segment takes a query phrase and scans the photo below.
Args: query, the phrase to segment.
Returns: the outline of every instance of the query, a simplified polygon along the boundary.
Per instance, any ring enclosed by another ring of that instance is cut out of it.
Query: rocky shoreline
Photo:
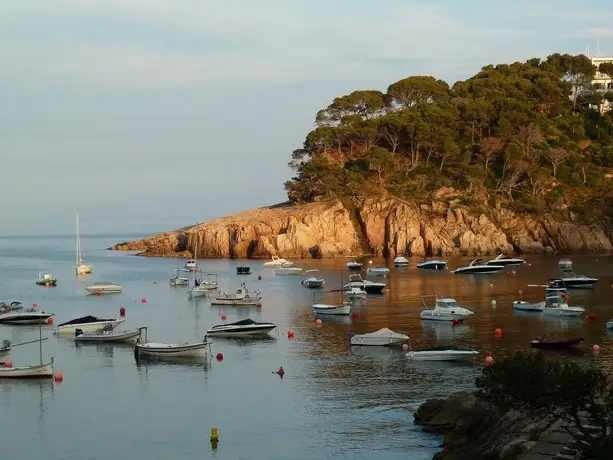
[[[338,201],[317,202],[300,205],[279,205],[251,210],[220,218],[201,224],[152,236],[141,240],[119,243],[108,249],[136,251],[142,256],[165,257],[191,257],[197,241],[199,258],[269,258],[273,255],[288,258],[328,258],[367,254],[387,256],[406,255],[414,256],[489,255],[498,253],[613,252],[612,235],[601,226],[580,223],[570,211],[563,216],[520,214],[503,208],[469,207],[462,204],[465,195],[449,188],[436,191],[430,204],[417,205],[394,198],[377,199],[371,198],[355,203],[342,203]]]
[[[414,422],[426,432],[444,435],[444,440],[441,451],[435,454],[434,460],[514,460],[522,458],[536,446],[539,441],[548,436],[557,428],[560,422],[550,418],[532,419],[516,411],[502,412],[479,399],[472,392],[461,392],[444,399],[431,399],[422,404],[414,414]]]

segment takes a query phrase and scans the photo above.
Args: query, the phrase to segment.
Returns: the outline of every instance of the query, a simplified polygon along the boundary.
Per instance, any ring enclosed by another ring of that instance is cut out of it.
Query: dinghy
[[[98,343],[102,342],[107,343],[136,343],[140,333],[139,329],[122,331],[115,331],[112,329],[105,329],[95,332],[85,332],[81,329],[77,328],[75,331],[75,342],[83,343],[84,342],[93,342]]]
[[[201,342],[194,343],[174,344],[151,342],[147,340],[147,327],[139,327],[140,335],[136,342],[134,351],[136,356],[168,357],[175,358],[191,358],[202,357],[207,358],[209,354],[209,348],[211,341],[205,336]]]
[[[38,277],[36,281],[36,285],[44,286],[49,287],[53,286],[53,287],[57,286],[57,280],[52,274],[45,272],[38,272]]]
[[[102,281],[93,283],[85,288],[90,294],[98,295],[116,293],[120,293],[123,291],[123,287],[117,284],[107,281]]]
[[[62,334],[66,333],[75,334],[76,329],[80,329],[84,332],[94,332],[103,330],[114,329],[120,324],[124,322],[124,319],[104,319],[89,315],[59,324],[56,328],[56,334]]]
[[[346,268],[350,271],[358,271],[362,269],[363,265],[363,264],[356,261],[351,261],[347,263],[346,264]]]
[[[207,335],[213,337],[223,337],[268,336],[270,331],[271,331],[277,327],[274,323],[266,322],[257,322],[251,319],[246,319],[232,323],[217,325],[207,331]]]
[[[351,345],[360,346],[388,346],[397,345],[407,341],[410,339],[407,335],[395,332],[387,328],[383,328],[374,332],[356,335],[353,335],[350,340]]]
[[[369,267],[367,270],[367,275],[378,276],[386,276],[390,273],[390,269],[386,267]]]
[[[452,346],[437,346],[413,351],[409,351],[406,355],[407,358],[412,360],[433,361],[451,361],[471,359],[478,355],[478,351],[470,349]]]
[[[520,300],[515,300],[517,301],[513,301],[513,308],[522,311],[529,311],[542,312],[545,308],[546,301],[536,302],[533,303]]]
[[[312,307],[312,311],[317,315],[337,315],[346,316],[350,315],[351,311],[351,305],[347,304],[338,305],[322,304],[314,304]]]
[[[396,267],[405,267],[409,266],[409,261],[406,257],[402,256],[397,256],[393,261],[393,265]]]
[[[299,267],[291,266],[287,267],[281,266],[283,267],[278,267],[274,268],[274,271],[275,275],[302,275],[303,273],[303,269]]]
[[[325,280],[314,275],[307,278],[305,278],[302,282],[302,283],[305,287],[309,288],[314,289],[322,288],[325,284]],[[303,273],[306,275],[310,273],[315,273],[320,271],[318,270],[308,270]]]
[[[540,337],[535,340],[531,341],[530,344],[532,348],[547,349],[566,349],[574,347],[584,342],[585,339],[583,337],[579,337],[570,339],[547,339],[543,337]]]

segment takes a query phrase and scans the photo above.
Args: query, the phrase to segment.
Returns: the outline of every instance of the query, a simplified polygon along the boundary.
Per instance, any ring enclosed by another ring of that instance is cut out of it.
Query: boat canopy
[[[84,324],[97,322],[110,321],[115,321],[115,319],[104,319],[89,315],[82,317],[78,318],[59,324],[58,327],[67,325],[78,324]]]

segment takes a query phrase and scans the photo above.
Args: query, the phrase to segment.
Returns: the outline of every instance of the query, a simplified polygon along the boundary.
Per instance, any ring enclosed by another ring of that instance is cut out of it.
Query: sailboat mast
[[[42,323],[39,323],[39,349],[40,363],[41,367],[43,365],[42,348]]]
[[[76,211],[76,266],[78,267],[80,263],[81,256],[80,251],[80,236],[79,221],[78,208]]]

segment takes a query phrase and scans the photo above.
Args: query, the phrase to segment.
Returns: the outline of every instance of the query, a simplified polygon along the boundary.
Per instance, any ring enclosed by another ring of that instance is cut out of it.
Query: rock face
[[[147,256],[185,257],[192,253],[198,241],[198,257],[213,258],[268,258],[274,255],[290,258],[322,258],[364,253],[388,256],[405,255],[426,256],[467,255],[476,256],[516,252],[528,253],[551,252],[613,252],[611,238],[602,227],[585,225],[573,221],[571,214],[566,221],[550,215],[539,216],[515,213],[501,207],[479,211],[461,204],[462,195],[452,189],[442,189],[435,193],[431,204],[418,206],[398,199],[367,199],[355,204],[355,208],[347,209],[339,202],[319,202],[302,205],[261,208],[224,217],[186,229],[168,232],[142,240],[116,244],[111,250],[136,250]]]
[[[466,392],[457,394],[445,399],[437,399],[429,400],[420,406],[414,415],[415,423],[422,426],[425,432],[444,434],[443,450],[435,455],[436,460],[515,460],[532,448],[540,437],[549,432],[557,422],[552,419],[533,420],[515,411],[502,413],[477,398],[474,394]]]

